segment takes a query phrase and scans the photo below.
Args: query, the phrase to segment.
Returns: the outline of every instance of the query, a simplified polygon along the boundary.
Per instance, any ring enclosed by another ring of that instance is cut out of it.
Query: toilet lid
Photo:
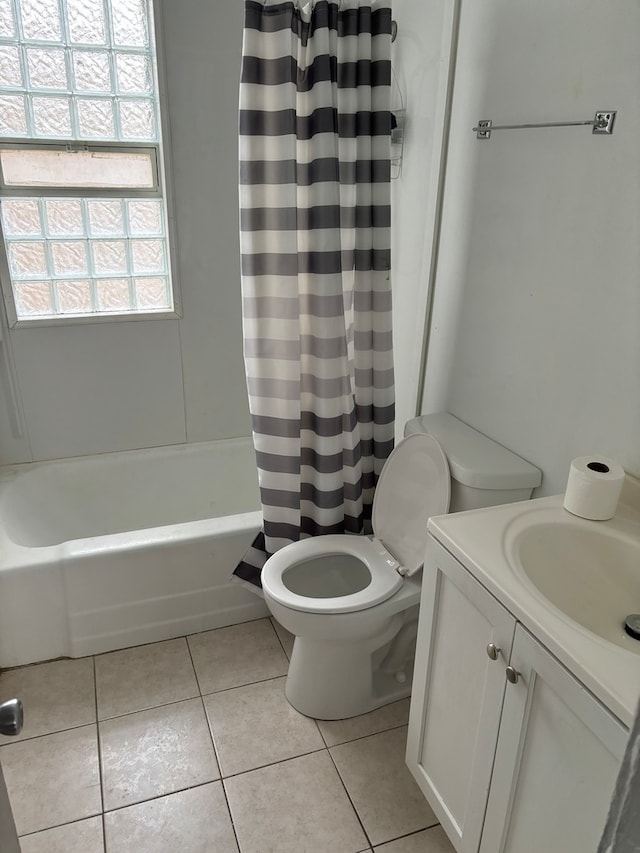
[[[429,517],[447,513],[450,500],[450,475],[447,460],[438,442],[430,435],[416,433],[407,437],[397,445],[388,458],[380,475],[374,496],[372,520],[374,534],[403,566],[412,574],[423,566],[427,538],[427,521]]]

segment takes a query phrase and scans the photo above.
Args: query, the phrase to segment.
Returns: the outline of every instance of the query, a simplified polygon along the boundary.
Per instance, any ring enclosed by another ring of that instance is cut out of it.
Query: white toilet
[[[282,548],[267,561],[262,572],[263,593],[273,616],[296,637],[284,692],[291,705],[307,716],[330,720],[359,715],[409,695],[410,690],[428,517],[435,515],[528,499],[541,480],[540,470],[445,412],[412,419],[405,427],[405,439],[391,452],[379,479],[373,505],[373,538],[347,535],[330,535],[305,539]]]

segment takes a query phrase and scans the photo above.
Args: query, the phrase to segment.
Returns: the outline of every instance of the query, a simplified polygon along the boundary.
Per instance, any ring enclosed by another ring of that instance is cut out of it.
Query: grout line
[[[4,747],[38,739],[85,727],[89,725],[104,723],[123,717],[172,705],[200,698],[204,698],[217,695],[257,684],[262,684],[283,679],[286,675],[279,675],[202,694],[197,694],[156,704],[79,724],[27,737],[23,737],[18,740],[9,740],[0,742],[0,750]],[[329,749],[340,746],[382,733],[407,726],[407,722],[394,723],[374,732],[363,734],[334,743],[327,743],[319,723],[326,722],[330,723],[340,721],[326,721],[301,715],[307,719],[315,722],[325,745]]]
[[[222,768],[219,754],[216,745],[213,730],[213,726],[209,718],[203,696],[200,697],[200,702],[203,712],[216,762],[219,773],[220,781],[222,778]]]
[[[327,749],[328,754],[342,786],[355,814],[370,848],[373,848],[373,843],[368,833],[350,794],[337,766],[330,749]]]
[[[222,779],[221,781],[221,785],[229,817],[237,847],[238,851],[241,851],[240,843],[229,801],[226,788]]]
[[[180,639],[186,639],[186,635],[180,635],[180,636],[157,640],[141,643],[137,643],[133,645],[117,648],[102,652],[95,653],[94,655],[84,655],[77,658],[62,658],[68,660],[79,660],[88,657],[100,658],[109,655],[114,655],[121,653],[154,645],[159,645],[174,642]]]
[[[201,694],[203,697],[215,695],[233,690],[251,686],[255,684],[265,683],[270,681],[274,681],[279,679],[286,678],[286,673],[283,674],[257,679],[253,681],[227,687]]]
[[[217,783],[223,781],[219,778],[217,779],[212,779],[192,785],[188,785],[175,790],[173,790],[150,797],[149,798],[122,805],[109,809],[102,814],[105,816],[131,808],[138,807],[157,800],[170,797],[181,793]]]
[[[21,834],[19,837],[20,839],[29,838],[49,831],[53,829],[58,829],[61,827],[69,826],[82,823],[89,820],[93,820],[95,818],[102,818],[103,812],[94,814],[79,818],[74,819],[61,824],[57,824],[30,832]]]
[[[348,789],[344,780],[329,748],[328,752],[349,799],[364,831],[372,850],[374,849],[374,845],[359,815],[356,807],[349,793]],[[440,825],[434,815],[435,822],[408,833],[404,833],[381,842],[377,846],[383,845],[427,831],[435,828]],[[397,726],[394,728],[400,728],[403,726]],[[385,732],[378,732],[377,734],[382,734]],[[369,735],[365,737],[371,737],[375,735]]]
[[[223,688],[205,693],[202,694],[203,697],[206,697],[228,692],[234,690],[253,686],[255,684],[261,684],[286,678],[286,674],[282,674],[258,679],[254,681]]]
[[[407,838],[412,838],[410,837],[416,836],[423,832],[429,832],[439,827],[440,826],[439,821],[435,823],[421,829],[415,830],[409,833],[403,834],[387,841],[381,842],[381,844],[386,844]]]
[[[171,701],[136,709],[112,716],[105,717],[97,721],[99,725],[137,714],[155,710],[178,704],[185,702],[197,700],[203,697],[199,694],[195,695],[173,700]]]
[[[401,728],[405,728],[409,725],[406,721],[401,723],[395,723],[373,732],[366,734],[362,734],[344,741],[336,742],[337,743],[327,744],[327,749],[332,749],[350,744],[371,737],[379,735]]]
[[[260,765],[223,776],[221,781],[226,781],[235,777],[246,775],[255,771],[282,764],[307,756],[326,751],[326,747],[321,747],[317,749],[312,749],[302,753],[275,761]]]
[[[106,825],[105,813],[104,810],[101,816],[102,831],[102,835],[103,847],[104,853],[107,853]]]
[[[317,730],[321,740],[324,744],[324,748],[328,748],[326,741],[324,737],[321,729],[318,720],[314,718],[305,718],[308,719],[312,719],[315,724]],[[306,715],[301,715],[304,716]]]
[[[102,818],[103,812],[96,811],[95,813],[85,815],[75,819],[61,823],[56,823],[37,830],[19,835],[20,839],[63,827],[73,824],[78,824],[84,821],[96,818]]]
[[[188,638],[185,637],[192,665],[200,693],[200,698],[216,761],[220,775],[220,782],[228,814],[238,851],[240,851],[240,844],[227,793],[223,780],[221,762],[214,736],[212,723],[208,715],[205,703],[205,695],[213,695],[208,693],[203,696],[197,674],[196,668]]]
[[[227,810],[232,828],[238,851],[240,851],[240,844],[227,793],[222,774],[222,767],[220,757],[216,746],[215,737],[213,731],[213,725],[207,714],[204,698],[201,695],[201,701],[214,752],[220,775],[220,782]]]
[[[86,655],[77,658],[73,658],[66,656],[61,656],[54,658],[46,659],[24,664],[18,664],[14,666],[4,667],[0,668],[0,675],[28,669],[49,664],[56,663],[62,661],[67,661],[82,660],[88,657],[93,657],[93,655]]]
[[[275,621],[273,616],[268,617],[268,618],[271,625],[273,629],[277,639],[288,662],[290,663],[290,657],[280,636],[275,626]]]
[[[318,730],[323,741],[325,745],[325,748],[329,749],[329,746],[323,733],[320,725],[318,720],[315,720]]]
[[[270,616],[262,616],[257,618],[234,623],[213,628],[207,628],[200,631],[192,632],[186,635],[181,635],[186,638],[198,636],[229,628],[252,624],[252,623],[266,620],[270,620]]]
[[[102,759],[101,748],[100,727],[98,719],[98,695],[97,686],[96,663],[95,656],[92,656],[93,668],[94,692],[95,709],[98,757],[98,765],[100,784],[100,790],[102,810],[100,817],[101,821],[102,839],[103,851],[107,852],[106,829],[104,806],[104,792],[102,772]]]
[[[186,645],[189,658],[196,681],[196,685],[198,689],[200,697],[202,697],[202,691],[198,677],[197,669],[195,663],[191,647],[189,643],[188,636],[185,635],[184,638]]]
[[[202,688],[193,656],[192,650],[189,641],[189,636],[185,635],[184,639],[187,647],[189,657],[194,675],[195,676],[196,684],[200,696],[204,695],[202,694]]]
[[[101,744],[100,726],[97,718],[98,716],[98,706],[97,685],[96,670],[95,655],[93,661],[94,698],[95,702],[96,728],[96,738],[98,765],[98,769],[100,786],[100,793],[102,814],[104,814],[105,803],[104,802],[104,788],[103,784]],[[103,824],[103,843],[105,843],[104,834],[104,821]]]
[[[93,721],[78,724],[65,728],[57,729],[47,732],[17,739],[12,739],[12,741],[0,742],[0,751],[8,746],[17,745],[22,743],[26,743],[54,735],[61,734],[67,732],[72,731],[92,725],[97,725],[98,720],[91,720]]]

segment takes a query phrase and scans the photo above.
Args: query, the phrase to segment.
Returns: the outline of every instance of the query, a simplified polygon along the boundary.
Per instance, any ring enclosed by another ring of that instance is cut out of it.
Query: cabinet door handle
[[[494,644],[493,643],[489,643],[486,648],[487,655],[492,661],[496,661],[501,652],[501,649]]]
[[[515,668],[511,666],[506,666],[506,675],[507,679],[510,683],[515,684],[519,681],[520,674]]]

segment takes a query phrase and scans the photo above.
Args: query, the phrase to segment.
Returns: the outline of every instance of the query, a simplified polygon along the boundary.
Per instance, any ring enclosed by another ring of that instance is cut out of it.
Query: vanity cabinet
[[[568,672],[447,550],[430,536],[425,567],[407,747],[407,764],[458,853],[581,853],[597,849],[628,733],[619,721]]]

